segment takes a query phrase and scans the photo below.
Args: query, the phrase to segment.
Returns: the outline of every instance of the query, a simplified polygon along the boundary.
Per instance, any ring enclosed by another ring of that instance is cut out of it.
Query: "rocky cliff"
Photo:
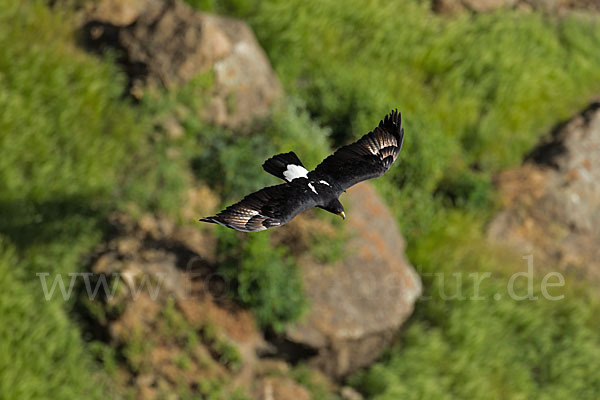
[[[504,208],[489,225],[489,237],[495,241],[507,244],[524,254],[533,254],[537,268],[551,269],[557,267],[600,285],[600,104],[595,103],[565,123],[560,125],[530,154],[522,167],[501,173],[495,180],[501,193]]]

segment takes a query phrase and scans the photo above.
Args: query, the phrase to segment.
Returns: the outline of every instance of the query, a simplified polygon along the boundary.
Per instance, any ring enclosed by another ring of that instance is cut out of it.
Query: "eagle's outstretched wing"
[[[302,185],[295,183],[288,183],[264,188],[247,196],[239,202],[226,208],[215,216],[200,219],[201,221],[219,224],[237,230],[247,232],[261,231],[273,227],[284,225],[301,212],[313,207],[318,203],[318,197],[308,189],[306,183]]]
[[[321,162],[311,174],[321,177],[330,182],[335,182],[338,188],[344,190],[362,181],[383,175],[390,167],[396,159],[402,147],[404,136],[401,120],[401,115],[396,109],[386,116],[375,129],[364,136],[354,143],[341,147],[330,156]]]
[[[403,143],[404,133],[401,122],[401,115],[396,110],[387,115],[373,131],[365,135],[355,143],[342,147],[318,165],[314,171],[308,172],[293,152],[276,155],[265,162],[263,168],[268,172],[288,181],[288,183],[264,188],[247,196],[239,202],[229,207],[212,217],[202,218],[201,221],[219,224],[239,231],[250,232],[260,231],[286,224],[298,214],[316,205],[328,211],[344,216],[342,206],[337,199],[340,193],[358,182],[380,176],[386,172],[397,158]]]

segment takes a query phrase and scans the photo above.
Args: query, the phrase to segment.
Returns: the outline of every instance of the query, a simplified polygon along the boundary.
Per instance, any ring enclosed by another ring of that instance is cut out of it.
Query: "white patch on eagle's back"
[[[284,178],[289,182],[290,182],[295,179],[298,178],[302,177],[307,178],[308,171],[304,168],[304,167],[292,164],[288,164],[290,165],[287,165],[287,169],[283,172]]]
[[[316,194],[318,194],[314,187],[311,183],[308,183],[309,188]]]
[[[328,186],[330,186],[329,183],[323,180],[320,180],[319,182]]]

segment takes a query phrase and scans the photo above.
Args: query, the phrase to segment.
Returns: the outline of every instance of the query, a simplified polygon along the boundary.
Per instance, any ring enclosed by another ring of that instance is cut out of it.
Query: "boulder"
[[[288,345],[301,347],[303,354],[314,354],[310,362],[332,377],[342,377],[357,369],[368,365],[376,359],[392,341],[399,328],[412,312],[414,303],[421,293],[421,283],[419,277],[404,255],[405,244],[393,216],[369,183],[362,183],[348,190],[344,203],[349,217],[346,222],[349,230],[356,234],[347,243],[347,258],[332,265],[323,265],[310,258],[301,259],[301,264],[304,284],[311,306],[309,313],[303,321],[287,329],[285,336]]]
[[[504,208],[494,219],[489,227],[488,235],[492,240],[509,245],[521,253],[534,255],[534,265],[539,268],[559,268],[564,271],[571,271],[583,278],[600,284],[600,194],[600,103],[596,103],[564,124],[556,128],[550,137],[542,142],[530,155],[522,167],[502,173],[496,178],[496,183],[502,195]]]
[[[218,125],[230,128],[239,128],[253,119],[268,116],[271,106],[282,94],[281,86],[267,58],[247,24],[242,21],[198,12],[180,0],[134,0],[123,2],[112,0],[104,0],[97,3],[89,10],[86,24],[83,29],[86,44],[91,49],[103,51],[108,48],[117,50],[119,62],[123,67],[129,79],[129,92],[139,98],[147,85],[171,88],[189,81],[198,75],[212,70],[214,85],[205,111],[206,117]]]

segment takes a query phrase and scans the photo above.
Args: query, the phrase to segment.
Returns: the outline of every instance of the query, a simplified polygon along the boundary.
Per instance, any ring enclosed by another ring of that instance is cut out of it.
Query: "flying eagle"
[[[247,196],[239,202],[226,208],[215,216],[200,219],[200,221],[219,224],[239,231],[254,232],[284,225],[300,213],[312,207],[318,207],[345,218],[344,209],[338,198],[344,191],[355,184],[365,180],[381,176],[389,169],[398,156],[403,144],[404,132],[401,122],[401,114],[396,110],[385,117],[374,130],[365,135],[356,142],[342,147],[324,160],[312,171],[307,170],[294,152],[290,152],[276,155],[265,161],[262,167],[265,171],[286,181],[286,183],[264,188]]]

